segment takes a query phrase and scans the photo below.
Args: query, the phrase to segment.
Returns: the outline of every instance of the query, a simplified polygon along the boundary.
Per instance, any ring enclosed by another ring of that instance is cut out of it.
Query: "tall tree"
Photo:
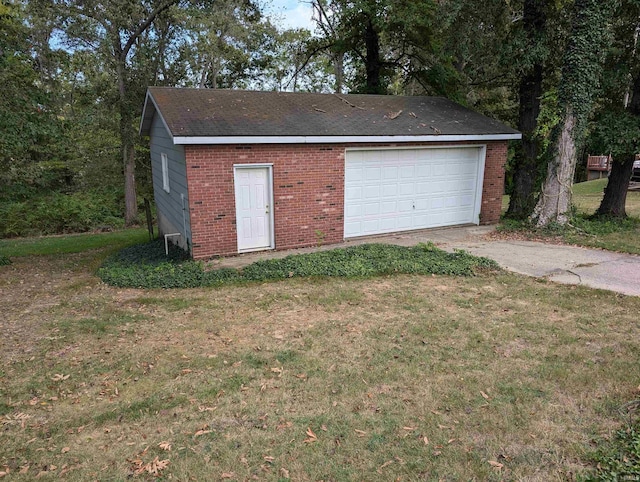
[[[547,50],[544,39],[546,33],[547,19],[546,2],[538,0],[524,0],[522,24],[525,39],[522,51],[527,60],[520,79],[518,91],[519,105],[518,128],[523,134],[522,142],[517,149],[513,170],[513,182],[507,216],[516,219],[526,219],[532,212],[535,206],[535,192],[538,175],[538,161],[540,142],[536,135],[537,120],[540,113],[541,99],[543,88],[544,73]]]
[[[114,75],[117,86],[117,109],[119,121],[119,133],[124,174],[125,209],[125,224],[135,223],[137,216],[137,200],[135,174],[135,145],[136,129],[134,123],[141,101],[132,95],[132,83],[135,77],[131,69],[132,57],[145,35],[159,16],[170,9],[179,0],[146,0],[139,2],[131,2],[127,0],[106,1],[94,0],[61,0],[59,5],[65,20],[65,36],[78,48],[88,48],[106,55],[108,62],[103,66]]]
[[[558,94],[558,107],[561,121],[554,131],[550,149],[546,176],[540,197],[531,218],[539,226],[545,226],[553,223],[566,224],[570,218],[572,185],[576,166],[577,148],[584,138],[585,127],[597,93],[604,51],[610,32],[608,21],[615,5],[613,0],[575,0],[571,34],[563,59],[562,74]]]
[[[418,0],[411,2],[400,2],[392,0],[359,0],[355,1],[337,0],[313,0],[318,30],[322,36],[312,47],[310,54],[314,55],[323,52],[329,52],[334,62],[337,80],[343,77],[345,57],[355,66],[355,90],[363,93],[386,94],[390,83],[396,72],[413,65],[412,59],[422,59],[422,53],[430,49],[436,8],[434,0]],[[338,88],[343,85],[339,81]]]
[[[36,54],[32,49],[26,14],[20,4],[0,3],[0,84],[3,88],[0,100],[0,179],[5,185],[19,183],[45,188],[51,187],[47,174],[51,167],[64,157],[64,147],[61,141],[64,135],[63,126],[55,111],[55,103],[41,80]],[[2,189],[2,194],[6,194],[6,189]]]
[[[607,64],[607,101],[602,104],[601,115],[597,117],[593,136],[603,153],[611,154],[613,159],[612,167],[602,201],[595,215],[621,218],[626,217],[626,198],[634,161],[640,149],[640,64],[638,52],[638,43],[640,31],[640,3],[634,0],[624,0],[616,18],[615,39],[610,49]]]

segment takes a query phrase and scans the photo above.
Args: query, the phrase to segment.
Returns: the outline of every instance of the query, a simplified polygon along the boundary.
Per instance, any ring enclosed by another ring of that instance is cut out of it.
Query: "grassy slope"
[[[0,254],[9,257],[45,255],[71,253],[77,253],[92,249],[104,248],[119,249],[130,245],[148,241],[148,231],[143,228],[137,228],[108,233],[88,234],[82,234],[28,238],[0,239]]]
[[[593,441],[619,427],[618,406],[638,396],[640,328],[637,322],[640,299],[504,274],[466,278],[406,275],[361,280],[287,280],[273,284],[185,290],[130,290],[100,285],[92,273],[104,252],[97,249],[86,253],[15,258],[12,266],[0,267],[0,305],[6,307],[0,322],[0,422],[4,436],[0,449],[0,471],[11,470],[14,480],[57,480],[64,471],[66,480],[123,480],[156,458],[170,462],[160,473],[178,480],[247,480],[256,475],[260,480],[439,480],[564,480],[585,469],[582,462]]]
[[[630,191],[627,195],[626,211],[628,215],[633,218],[628,223],[617,225],[610,223],[586,222],[577,230],[569,231],[565,233],[551,233],[552,237],[561,238],[566,242],[579,245],[635,254],[640,254],[640,204],[640,191]],[[580,214],[587,216],[592,215],[598,207],[602,199],[603,193],[607,180],[603,179],[573,185],[573,202]],[[508,196],[503,196],[503,212],[507,209],[509,200]],[[531,234],[537,238],[545,237],[545,233],[537,232]]]

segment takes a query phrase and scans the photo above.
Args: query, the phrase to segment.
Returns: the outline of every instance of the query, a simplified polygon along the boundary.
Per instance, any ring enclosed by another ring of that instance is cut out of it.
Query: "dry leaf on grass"
[[[282,478],[286,479],[290,479],[290,475],[289,471],[285,468],[284,467],[280,469],[280,474]]]
[[[164,441],[158,444],[159,449],[160,448],[165,451],[171,451],[172,445],[168,441]]]
[[[492,466],[497,469],[501,469],[504,465],[503,464],[496,461],[490,460],[487,462]]]
[[[206,434],[213,432],[211,431],[213,430],[199,430],[193,435],[196,437]]]
[[[64,447],[61,449],[61,453],[65,454],[66,453],[70,451],[70,447]]]
[[[424,436],[423,439],[423,441],[425,445],[429,445],[429,440],[427,436]]]
[[[311,428],[307,428],[306,432],[305,432],[308,437],[304,441],[304,443],[312,443],[317,441],[317,437],[313,431],[312,432]]]
[[[480,391],[481,396],[487,400],[491,399],[490,398],[488,394],[483,391]]]
[[[363,437],[368,433],[366,432],[361,430],[355,429],[354,430],[358,435],[359,437]]]
[[[55,374],[51,379],[54,381],[62,381],[66,380],[70,378],[70,375],[59,374]]]
[[[389,460],[385,462],[377,469],[378,474],[379,473],[382,473],[382,469],[383,469],[388,466],[392,464],[393,462],[393,460]]]
[[[156,456],[152,461],[145,464],[141,459],[137,459],[133,461],[134,467],[134,475],[140,475],[146,472],[151,475],[157,476],[161,475],[162,470],[166,469],[170,463],[169,459],[161,460]]]
[[[235,473],[233,472],[223,472],[221,475],[221,479],[230,479],[235,478]]]

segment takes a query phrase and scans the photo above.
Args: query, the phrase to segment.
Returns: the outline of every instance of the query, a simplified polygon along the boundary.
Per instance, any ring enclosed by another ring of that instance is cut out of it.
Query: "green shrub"
[[[66,194],[53,192],[31,198],[27,201],[4,202],[0,204],[0,237],[33,236],[85,232],[107,224],[112,227],[122,227],[123,223],[121,196],[117,191],[87,191],[89,192]]]
[[[125,248],[105,261],[97,273],[105,283],[120,287],[163,288],[182,288],[204,286],[216,286],[228,283],[275,280],[296,277],[368,277],[383,274],[403,273],[416,274],[438,274],[470,276],[481,270],[498,268],[494,261],[484,258],[479,258],[462,251],[448,253],[437,248],[432,244],[422,244],[412,247],[378,244],[370,244],[313,253],[288,256],[284,258],[256,262],[239,271],[234,269],[205,270],[203,264],[186,259],[186,253],[172,246],[168,258],[165,254],[162,240]]]
[[[637,421],[627,427],[616,432],[612,440],[604,443],[590,457],[596,468],[580,479],[586,482],[605,481],[611,481],[640,480],[640,421]]]

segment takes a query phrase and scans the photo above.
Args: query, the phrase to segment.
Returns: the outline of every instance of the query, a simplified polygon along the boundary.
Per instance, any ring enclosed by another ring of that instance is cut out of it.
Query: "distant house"
[[[519,132],[443,98],[266,92],[151,87],[148,91],[139,132],[150,137],[155,198],[160,234],[174,234],[172,240],[189,251],[195,259],[269,249],[285,249],[340,242],[348,238],[428,228],[469,224],[491,224],[499,221],[508,140],[521,139]]]

